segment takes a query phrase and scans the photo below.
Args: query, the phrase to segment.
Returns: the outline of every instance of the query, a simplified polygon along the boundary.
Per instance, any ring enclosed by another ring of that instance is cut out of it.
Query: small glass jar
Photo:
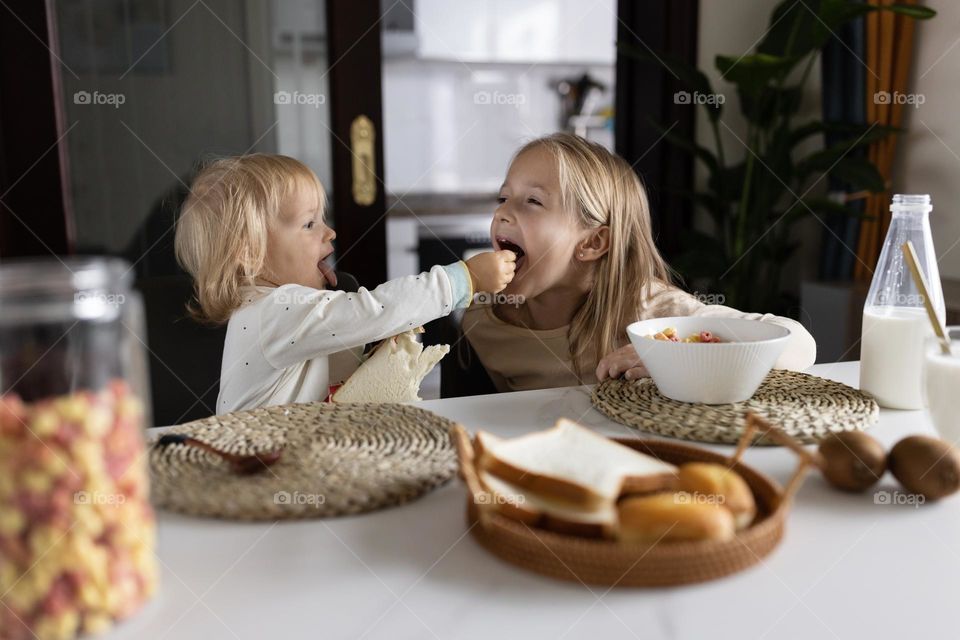
[[[136,612],[156,590],[155,522],[148,496],[148,478],[143,440],[144,425],[149,419],[147,367],[142,300],[131,287],[132,271],[123,260],[94,258],[9,261],[0,265],[0,595],[0,638],[68,638],[101,631]]]
[[[928,338],[926,344],[923,383],[927,408],[933,425],[942,439],[956,446],[960,446],[960,412],[957,405],[957,396],[960,391],[960,326],[946,327],[946,332],[951,344],[951,354],[943,353],[939,339],[935,337]]]

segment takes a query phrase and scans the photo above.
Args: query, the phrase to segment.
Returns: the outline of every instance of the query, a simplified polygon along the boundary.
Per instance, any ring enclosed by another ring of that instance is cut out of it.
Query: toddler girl
[[[757,319],[786,326],[792,332],[788,345],[776,367],[800,370],[814,364],[816,348],[813,338],[797,321],[768,314],[744,313],[725,306],[707,305],[671,284],[670,271],[655,246],[645,190],[629,164],[599,145],[570,134],[560,133],[531,141],[516,154],[501,188],[490,232],[496,250],[512,250],[517,256],[514,280],[490,304],[476,305],[465,311],[462,330],[498,391],[534,389],[593,383],[610,376],[634,378],[647,375],[637,354],[627,342],[625,327],[636,320],[669,316],[719,316]]]
[[[177,223],[175,245],[178,260],[194,279],[196,299],[190,308],[196,318],[214,324],[227,324],[216,413],[267,405],[323,400],[331,383],[341,381],[358,366],[361,346],[422,325],[471,303],[474,291],[500,292],[513,277],[515,255],[507,251],[488,252],[450,265],[433,267],[430,271],[390,281],[370,291],[362,287],[356,292],[336,291],[337,277],[327,261],[333,253],[334,231],[324,224],[325,193],[316,175],[300,161],[280,155],[254,154],[217,160],[202,170],[196,178]]]

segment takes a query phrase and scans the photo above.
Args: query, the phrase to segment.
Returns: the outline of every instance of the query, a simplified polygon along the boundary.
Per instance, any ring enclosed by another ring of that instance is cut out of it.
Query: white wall
[[[898,142],[894,178],[894,190],[899,192],[930,193],[934,206],[931,222],[942,278],[960,278],[960,156],[960,127],[957,120],[957,107],[960,102],[960,4],[953,0],[926,0],[925,4],[939,12],[932,20],[918,23],[916,28],[911,92],[922,95],[925,101],[916,108],[904,108],[904,125],[909,130]]]
[[[613,66],[527,65],[445,61],[428,61],[407,58],[383,60],[383,103],[386,186],[391,193],[420,192],[492,192],[500,187],[512,154],[527,140],[559,130],[560,101],[552,86],[558,79],[581,75],[585,70],[609,87],[605,99],[612,103]]]

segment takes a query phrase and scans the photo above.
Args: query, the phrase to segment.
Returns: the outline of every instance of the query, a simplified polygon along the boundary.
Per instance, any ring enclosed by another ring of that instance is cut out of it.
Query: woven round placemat
[[[238,475],[220,456],[186,444],[157,445],[157,436],[150,443],[151,492],[154,503],[161,508],[188,514],[246,520],[328,517],[361,513],[408,502],[451,480],[456,470],[456,456],[448,433],[455,423],[423,409],[400,404],[341,404],[315,403],[269,407],[220,415],[174,427],[164,433],[186,434],[226,452],[247,455],[283,448],[279,461],[254,475]]]
[[[594,406],[612,420],[645,431],[686,440],[711,443],[737,443],[745,427],[745,415],[749,410],[772,422],[788,434],[805,443],[816,442],[829,433],[865,429],[878,420],[880,408],[871,396],[841,383],[803,373],[784,370],[772,370],[752,398],[743,402],[720,405],[708,405],[675,401],[661,395],[650,377],[634,381],[608,380],[595,386],[592,396]],[[758,443],[769,445],[775,444],[762,437]]]

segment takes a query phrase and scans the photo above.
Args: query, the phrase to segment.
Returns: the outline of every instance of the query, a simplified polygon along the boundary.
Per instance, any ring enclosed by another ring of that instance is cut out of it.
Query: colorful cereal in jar
[[[83,391],[26,404],[13,392],[0,397],[0,623],[0,640],[71,638],[108,629],[113,622],[131,616],[155,592],[157,581],[154,517],[148,499],[148,483],[141,435],[142,406],[125,382],[115,381],[99,392]]]

